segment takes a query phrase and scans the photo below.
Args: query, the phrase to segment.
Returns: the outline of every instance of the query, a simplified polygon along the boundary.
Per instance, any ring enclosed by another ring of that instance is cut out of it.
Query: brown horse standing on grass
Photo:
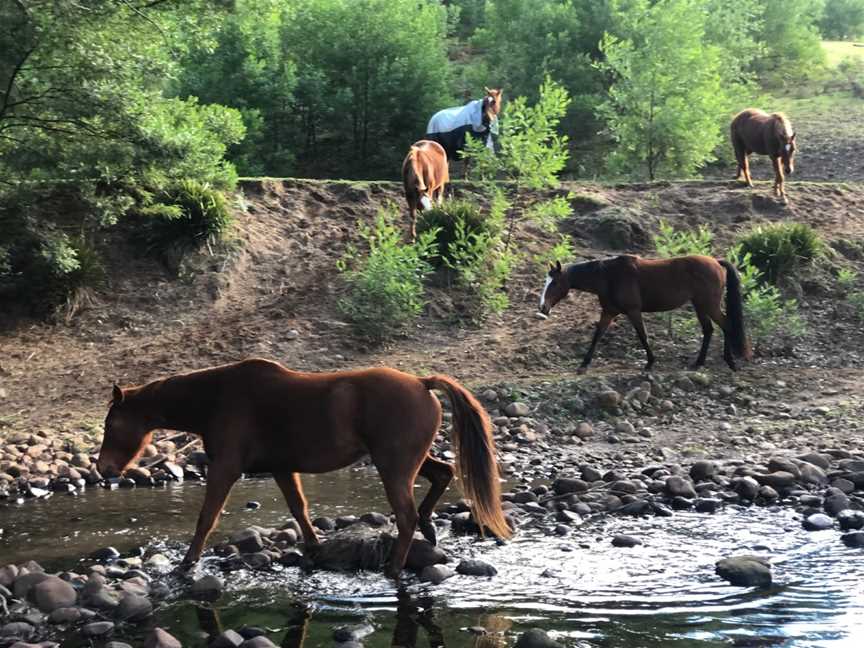
[[[624,313],[632,324],[647,355],[646,371],[650,371],[655,360],[647,338],[642,313],[674,310],[691,302],[704,332],[701,348],[693,368],[704,365],[713,330],[712,320],[724,331],[724,358],[731,369],[736,370],[735,356],[749,360],[752,356],[744,325],[740,278],[734,266],[727,261],[705,256],[687,256],[657,260],[645,259],[629,254],[607,259],[573,264],[563,268],[559,262],[550,268],[540,299],[540,311],[546,315],[572,289],[597,294],[601,308],[601,315],[590,346],[579,369],[584,374],[592,359],[596,345],[615,317]],[[726,312],[721,311],[725,284]]]
[[[769,114],[757,109],[750,108],[738,113],[731,122],[731,138],[738,166],[736,179],[743,177],[748,186],[752,187],[748,156],[752,153],[767,155],[771,159],[775,174],[774,191],[776,196],[786,199],[784,180],[784,170],[787,175],[794,173],[794,156],[796,149],[796,135],[787,117],[782,113]]]
[[[433,202],[442,203],[444,188],[449,179],[447,156],[442,146],[436,142],[427,140],[420,140],[411,146],[402,166],[402,175],[406,200],[408,204],[411,221],[411,237],[412,241],[416,239],[416,217],[418,209],[421,211],[432,208]]]
[[[398,536],[386,573],[397,580],[417,527],[432,544],[436,539],[430,515],[455,473],[451,465],[430,456],[429,451],[442,419],[440,402],[429,391],[435,389],[446,392],[453,406],[453,439],[457,452],[456,465],[466,497],[471,499],[476,522],[501,538],[511,535],[500,505],[500,485],[490,421],[485,411],[468,390],[446,375],[421,378],[387,368],[315,374],[290,371],[277,363],[258,358],[170,377],[123,390],[115,385],[97,465],[103,476],[122,474],[150,442],[156,427],[199,434],[210,462],[205,497],[193,539],[183,562],[187,566],[197,562],[234,483],[246,472],[271,472],[301,529],[307,547],[319,544],[309,517],[298,473],[322,473],[348,466],[368,454],[376,466],[396,517]],[[413,486],[418,473],[433,484],[417,510],[415,506]]]

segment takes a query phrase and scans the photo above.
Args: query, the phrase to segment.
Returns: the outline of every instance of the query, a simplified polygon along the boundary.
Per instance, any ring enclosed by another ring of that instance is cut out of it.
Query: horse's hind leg
[[[437,544],[436,532],[431,520],[431,515],[438,501],[445,491],[454,475],[454,469],[449,463],[427,456],[418,473],[431,482],[431,487],[418,508],[419,520],[419,528],[425,538],[433,545]]]
[[[403,466],[397,469],[378,467],[387,496],[395,515],[398,532],[397,544],[392,551],[388,567],[385,572],[388,577],[398,580],[401,570],[404,566],[414,533],[417,527],[418,516],[412,491],[417,468],[410,472]]]
[[[306,546],[314,546],[320,543],[309,518],[307,503],[303,493],[300,478],[297,473],[282,473],[274,475],[274,479],[282,492],[290,511],[298,523]]]
[[[627,313],[628,318],[636,331],[638,337],[642,346],[646,353],[647,361],[644,370],[647,372],[651,370],[655,361],[655,358],[648,342],[647,335],[641,311],[633,310]]]
[[[711,318],[705,310],[694,303],[693,305],[698,319],[701,326],[703,335],[701,347],[697,358],[691,366],[692,370],[703,366],[705,363],[710,343],[713,333],[713,326]]]
[[[724,346],[723,357],[730,369],[736,371],[737,367],[729,340],[727,320],[719,305],[719,300],[718,304],[705,310],[708,316],[724,332]]]

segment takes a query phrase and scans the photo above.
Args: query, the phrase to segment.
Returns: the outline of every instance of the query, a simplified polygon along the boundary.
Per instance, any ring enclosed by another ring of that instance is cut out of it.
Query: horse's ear
[[[493,94],[493,90],[485,86],[484,87],[484,91],[487,95],[492,94]]]
[[[113,385],[113,389],[112,400],[113,404],[120,404],[124,399],[124,395],[122,390],[116,383]]]
[[[557,261],[556,262],[556,269],[558,273],[562,272],[562,268],[560,260],[559,260]]]

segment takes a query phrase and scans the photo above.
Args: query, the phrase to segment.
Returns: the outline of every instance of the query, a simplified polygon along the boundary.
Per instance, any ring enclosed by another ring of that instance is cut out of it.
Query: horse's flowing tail
[[[420,191],[426,191],[427,188],[424,181],[422,172],[418,168],[417,162],[418,162],[417,156],[419,152],[419,148],[413,145],[410,148],[411,165],[416,181],[416,188]]]
[[[746,360],[752,359],[752,352],[749,340],[747,336],[744,323],[743,302],[740,277],[737,270],[733,264],[725,260],[718,261],[726,269],[726,313],[727,329],[724,333],[728,338],[733,354]]]
[[[453,406],[453,441],[456,448],[456,468],[461,480],[463,492],[471,500],[474,519],[482,527],[486,527],[497,536],[503,538],[509,537],[512,533],[501,508],[499,474],[496,461],[491,422],[482,406],[471,393],[452,378],[440,375],[420,379],[427,389],[439,389],[447,394]]]

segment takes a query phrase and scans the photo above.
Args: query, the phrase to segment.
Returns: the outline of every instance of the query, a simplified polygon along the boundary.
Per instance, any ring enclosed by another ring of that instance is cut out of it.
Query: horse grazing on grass
[[[443,201],[444,188],[449,179],[447,156],[442,146],[436,142],[427,140],[420,140],[411,146],[402,166],[402,176],[406,200],[408,204],[411,221],[411,239],[416,240],[416,218],[418,209],[422,211],[432,208],[433,201],[440,205]]]
[[[435,388],[447,394],[453,406],[454,445],[457,449],[456,465],[466,497],[471,499],[476,522],[502,538],[511,534],[501,509],[499,477],[489,417],[471,393],[450,377],[440,375],[421,378],[388,368],[315,374],[291,371],[276,363],[258,358],[173,376],[123,390],[115,385],[97,465],[103,476],[122,474],[140,454],[157,427],[199,434],[210,462],[206,492],[193,540],[183,561],[185,567],[197,562],[235,481],[245,472],[271,472],[301,530],[307,548],[319,543],[310,521],[298,473],[322,473],[348,466],[368,453],[377,468],[396,518],[398,538],[385,573],[398,580],[417,525],[432,544],[437,538],[429,516],[454,475],[454,467],[428,454],[442,419],[440,402],[429,392]],[[416,510],[412,488],[418,473],[431,481],[431,488]]]
[[[492,135],[497,132],[497,121],[501,108],[503,90],[485,88],[486,96],[482,99],[474,100],[460,107],[447,108],[435,113],[429,121],[424,139],[434,141],[440,144],[446,152],[448,159],[456,159],[464,148],[466,139],[469,133],[473,136],[485,136],[486,147],[494,148]]]
[[[704,365],[713,330],[712,321],[724,331],[724,358],[731,369],[736,370],[735,356],[749,360],[752,355],[744,324],[740,277],[732,263],[705,256],[686,256],[657,260],[645,259],[632,255],[622,255],[617,257],[568,265],[564,269],[559,262],[551,266],[540,299],[540,310],[545,316],[572,289],[597,294],[601,308],[601,315],[590,346],[578,371],[583,374],[591,362],[597,343],[613,320],[620,314],[625,314],[632,324],[647,355],[646,371],[650,371],[655,360],[647,338],[642,313],[674,310],[691,302],[704,332],[701,348],[693,368]],[[721,311],[725,283],[726,312]]]
[[[770,156],[775,173],[774,190],[775,195],[786,200],[784,181],[784,170],[787,175],[794,173],[794,155],[796,151],[796,135],[787,117],[782,113],[769,114],[757,109],[750,108],[738,113],[731,122],[731,139],[738,165],[736,179],[743,177],[748,186],[753,187],[748,158],[751,153]]]

